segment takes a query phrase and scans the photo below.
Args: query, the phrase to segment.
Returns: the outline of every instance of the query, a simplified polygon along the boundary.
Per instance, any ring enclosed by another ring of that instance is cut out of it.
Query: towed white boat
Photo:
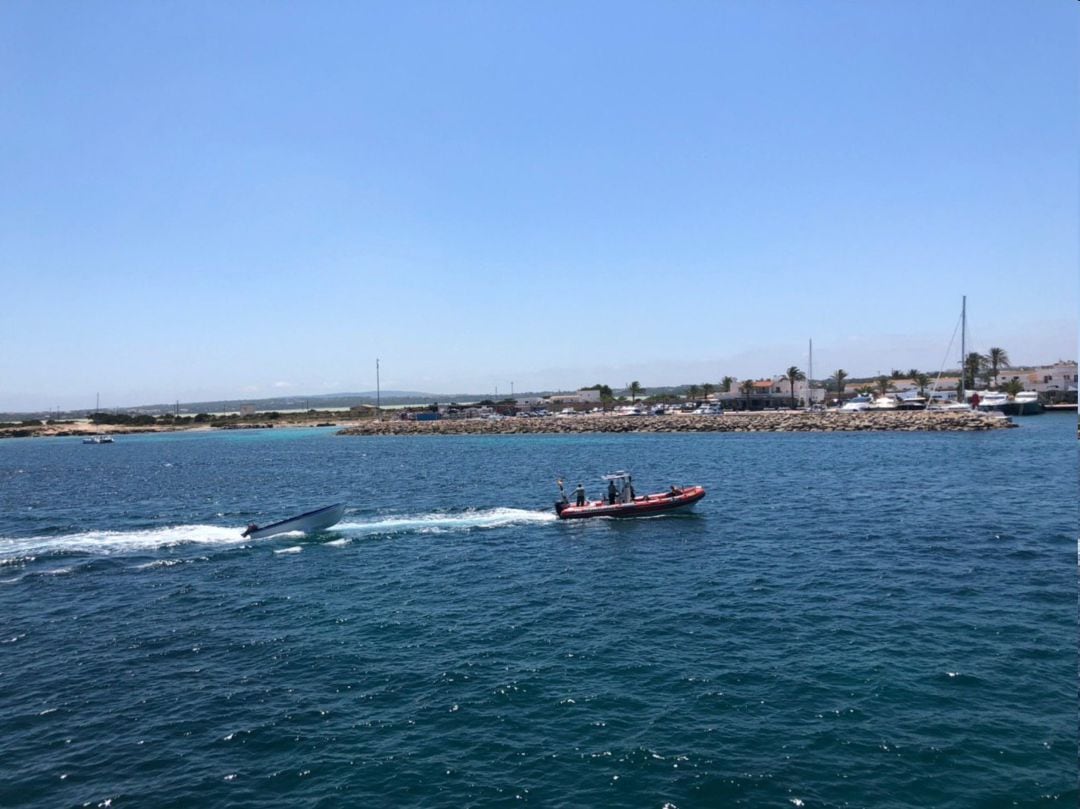
[[[295,532],[310,533],[328,528],[339,522],[344,515],[346,506],[343,502],[304,513],[272,524],[261,528],[254,524],[249,525],[241,536],[248,538],[260,539],[280,534]]]

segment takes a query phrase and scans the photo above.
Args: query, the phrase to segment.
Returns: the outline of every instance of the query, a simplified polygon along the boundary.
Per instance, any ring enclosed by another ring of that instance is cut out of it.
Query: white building
[[[1047,393],[1055,392],[1060,393],[1076,392],[1078,383],[1078,366],[1076,361],[1059,361],[1055,364],[1028,368],[1010,368],[1000,369],[994,381],[997,388],[1016,378],[1023,384],[1025,390]]]
[[[753,381],[752,409],[782,407],[790,407],[794,397],[796,407],[806,407],[810,404],[821,404],[825,402],[826,390],[817,383],[811,389],[809,380],[796,380],[793,393],[790,381],[786,376],[778,376],[773,378]],[[712,398],[730,406],[738,407],[747,397],[741,390],[743,382],[734,381],[730,391],[714,394]]]
[[[583,404],[600,404],[600,391],[593,389],[589,390],[581,390],[571,393],[557,393],[550,395],[547,399],[550,403]]]

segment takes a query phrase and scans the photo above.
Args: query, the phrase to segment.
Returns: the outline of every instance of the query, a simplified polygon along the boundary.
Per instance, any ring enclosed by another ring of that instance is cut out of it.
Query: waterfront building
[[[1015,378],[1023,384],[1025,390],[1035,391],[1045,398],[1060,401],[1076,401],[1078,381],[1078,369],[1077,362],[1060,360],[1053,364],[1041,366],[1008,368],[1000,369],[994,380],[995,387],[1000,387]]]
[[[566,404],[599,404],[601,400],[600,395],[600,391],[594,389],[580,390],[571,393],[565,392],[555,393],[545,398],[547,402],[553,404],[559,403]]]
[[[787,409],[791,407],[793,396],[797,407],[806,407],[811,404],[820,405],[825,402],[826,390],[817,383],[812,384],[810,380],[796,380],[793,392],[790,383],[785,375],[766,379],[752,381],[753,390],[749,397],[741,392],[742,382],[733,382],[731,391],[715,394],[714,398],[723,404],[726,409],[743,410],[749,405],[749,410]]]

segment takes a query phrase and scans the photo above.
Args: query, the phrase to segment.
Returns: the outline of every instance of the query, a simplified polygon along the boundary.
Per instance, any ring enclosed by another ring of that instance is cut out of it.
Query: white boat
[[[861,394],[853,397],[845,402],[839,407],[839,411],[844,412],[855,412],[864,411],[868,409],[872,400],[869,395]]]
[[[1016,413],[1009,413],[1010,408],[1006,408],[1005,412],[1010,414],[1019,415],[1030,415],[1041,414],[1045,409],[1036,391],[1021,391],[1014,396],[1012,404]]]
[[[901,394],[897,396],[897,400],[898,408],[902,410],[924,410],[927,405],[926,399],[917,393],[913,393],[908,395]]]
[[[1038,398],[1038,394],[1033,391],[1021,391],[1014,398],[1001,391],[980,391],[979,395],[978,410],[985,412],[998,412],[1010,416],[1041,414],[1044,409]]]
[[[895,397],[887,395],[882,395],[872,400],[868,405],[867,409],[876,411],[885,410],[894,410],[898,409],[898,403]]]
[[[723,415],[724,411],[722,406],[718,404],[703,404],[693,411],[692,410],[692,415]]]
[[[969,405],[953,400],[942,398],[932,398],[926,407],[926,411],[937,412],[959,412],[961,411],[970,412],[971,408]]]
[[[972,391],[968,396],[968,401],[979,410],[986,412],[991,411],[1002,411],[1004,407],[1008,402],[1008,396],[1004,392],[994,391]]]
[[[328,528],[339,522],[342,518],[346,507],[342,502],[301,514],[272,524],[261,528],[254,524],[249,525],[242,535],[243,537],[259,539],[285,533],[297,532],[310,533]]]
[[[109,444],[114,443],[114,439],[110,435],[102,434],[96,434],[94,435],[83,438],[83,444]]]

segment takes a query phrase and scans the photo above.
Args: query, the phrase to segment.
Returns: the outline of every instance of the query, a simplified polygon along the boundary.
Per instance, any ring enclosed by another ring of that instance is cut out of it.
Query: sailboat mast
[[[960,394],[959,398],[960,402],[964,402],[966,398],[965,394],[966,380],[966,294],[962,299],[961,345],[961,361],[960,368],[961,372],[960,389]]]
[[[813,361],[812,338],[809,341],[809,356],[808,363],[807,386],[807,406],[812,409],[813,405],[813,388],[812,384],[813,374]]]

